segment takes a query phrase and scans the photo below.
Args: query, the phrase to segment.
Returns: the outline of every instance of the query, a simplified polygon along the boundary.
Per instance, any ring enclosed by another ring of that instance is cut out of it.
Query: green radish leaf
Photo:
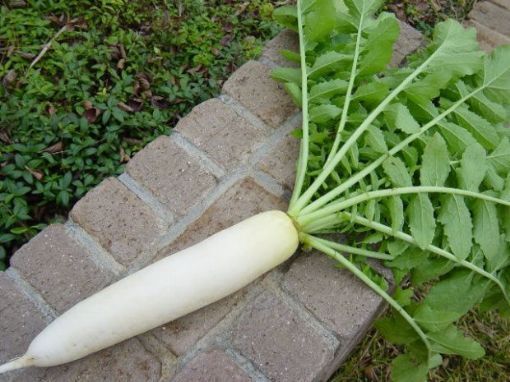
[[[289,82],[284,85],[286,90],[290,95],[293,101],[298,107],[302,107],[302,91],[300,87],[297,84]]]
[[[447,237],[449,245],[456,257],[460,260],[464,260],[469,256],[472,246],[472,241],[473,235],[472,231],[473,227],[469,210],[466,205],[462,196],[456,195],[449,195],[444,198],[438,218],[439,221],[443,224],[445,233]]]
[[[463,153],[467,147],[473,145],[478,144],[474,137],[470,134],[468,130],[453,123],[447,122],[443,122],[439,124],[441,129],[441,133],[447,142],[449,148],[454,154]]]
[[[341,114],[341,109],[334,105],[323,104],[323,105],[316,106],[310,109],[310,121],[317,123],[323,123],[336,118]]]
[[[271,71],[271,77],[275,80],[286,83],[288,82],[296,84],[298,87],[301,86],[301,69],[291,68],[276,68]]]
[[[461,166],[457,171],[457,177],[461,187],[470,191],[478,191],[479,187],[485,176],[487,170],[485,150],[478,144],[473,144],[466,149],[462,157]]]
[[[474,218],[474,241],[479,244],[485,257],[490,261],[498,256],[500,241],[500,233],[496,207],[493,203],[488,202],[484,200],[477,200],[474,204],[473,214]]]
[[[331,71],[338,71],[347,65],[352,59],[351,55],[342,54],[334,51],[330,51],[318,57],[315,61],[313,65],[308,71],[308,77],[312,79],[319,77]]]
[[[429,338],[434,341],[433,350],[434,350],[443,354],[457,354],[469,359],[477,359],[482,357],[485,355],[485,351],[480,344],[471,338],[467,337],[454,326],[452,325],[445,329],[437,332],[428,333]]]
[[[477,140],[484,148],[489,150],[495,148],[498,144],[500,140],[496,131],[489,122],[477,114],[476,114],[465,107],[461,107],[454,112],[460,125],[467,129]]]
[[[399,187],[405,187],[412,186],[412,180],[406,167],[403,161],[396,157],[390,157],[385,161],[383,163],[383,167],[384,171],[394,186]]]
[[[403,354],[395,358],[392,362],[391,373],[391,377],[393,382],[426,382],[429,369],[427,362],[420,360],[418,360],[410,354]]]
[[[276,8],[273,12],[273,16],[276,21],[282,25],[292,30],[296,31],[298,30],[297,23],[297,10],[295,6],[289,6],[284,6]]]
[[[408,134],[412,134],[418,132],[420,128],[419,124],[416,121],[409,110],[405,105],[398,103],[389,106],[384,112],[385,120],[389,127],[393,129],[397,129],[402,131]]]
[[[388,86],[381,82],[372,81],[368,83],[360,86],[354,94],[353,99],[360,101],[365,101],[368,105],[379,103],[389,92]]]
[[[501,141],[492,153],[487,157],[491,165],[493,165],[496,170],[500,173],[508,172],[510,168],[510,141],[508,137],[503,137]]]
[[[377,73],[385,69],[390,62],[392,57],[392,48],[399,35],[400,28],[397,20],[394,14],[382,12],[379,16],[374,25],[367,29],[367,34],[365,43],[363,47],[363,55],[360,62],[361,69],[358,75],[369,75]]]
[[[436,332],[444,330],[461,317],[459,313],[433,309],[429,306],[425,304],[420,304],[416,310],[415,310],[413,318],[423,327],[430,332]]]
[[[381,318],[376,321],[375,326],[381,333],[385,338],[394,343],[403,345],[411,343],[415,341],[419,338],[413,328],[399,315],[392,315]]]
[[[420,173],[420,178],[421,184],[431,186],[443,186],[448,176],[450,169],[448,151],[446,143],[440,134],[436,133],[426,144],[422,158],[422,165]]]
[[[388,150],[384,136],[381,130],[374,126],[372,126],[365,132],[365,141],[375,152],[380,153],[386,153]]]
[[[386,199],[386,205],[389,211],[389,216],[391,220],[391,226],[394,231],[398,231],[401,230],[404,224],[404,210],[403,203],[401,198],[396,196],[391,197]]]
[[[346,81],[337,79],[338,80],[332,80],[319,83],[315,85],[310,88],[310,92],[309,101],[311,102],[313,101],[318,102],[326,100],[337,94],[343,93],[347,88],[348,84]]]
[[[483,68],[483,84],[485,88],[485,94],[489,96],[493,101],[497,101],[501,103],[510,103],[510,67],[508,64],[510,61],[510,46],[500,46],[493,50],[490,56],[485,58]]]
[[[409,226],[413,237],[416,241],[420,248],[424,249],[431,244],[434,237],[436,225],[434,214],[434,209],[430,200],[426,194],[419,194],[412,197],[408,208],[409,222]]]
[[[475,305],[480,302],[483,297],[485,292],[486,282],[482,282],[474,280],[473,272],[466,270],[453,271],[445,278],[433,286],[426,297],[424,303],[434,310],[443,311],[454,312],[462,315],[468,312]]]

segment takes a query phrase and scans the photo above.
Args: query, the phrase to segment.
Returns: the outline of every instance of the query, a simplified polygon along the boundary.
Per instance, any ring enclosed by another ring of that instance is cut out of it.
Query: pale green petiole
[[[311,235],[305,234],[301,234],[301,238],[304,243],[324,253],[339,262],[343,266],[350,271],[369,287],[378,294],[404,318],[420,337],[427,349],[430,357],[432,351],[430,343],[426,335],[421,328],[405,309],[386,292],[366,275],[357,267],[336,250],[326,244],[321,240]]]

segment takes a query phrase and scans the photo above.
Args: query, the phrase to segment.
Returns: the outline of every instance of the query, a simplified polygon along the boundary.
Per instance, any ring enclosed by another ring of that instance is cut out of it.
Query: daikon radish
[[[28,366],[52,366],[76,360],[176,319],[225,297],[247,285],[291,256],[298,247],[298,234],[291,219],[283,212],[274,210],[256,215],[218,233],[193,246],[165,258],[117,282],[77,304],[54,321],[33,340],[25,355],[0,367],[1,372]]]

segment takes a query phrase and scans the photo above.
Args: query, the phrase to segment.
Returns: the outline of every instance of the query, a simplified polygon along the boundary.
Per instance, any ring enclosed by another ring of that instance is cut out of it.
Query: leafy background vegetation
[[[197,104],[217,94],[224,80],[238,65],[260,53],[263,42],[276,34],[278,28],[272,21],[273,1],[259,0],[249,2],[185,0],[180,1],[74,0],[16,0],[3,3],[0,9],[0,160],[0,270],[6,266],[8,256],[51,221],[63,219],[72,204],[105,177],[121,173],[125,162],[138,150],[159,135],[168,133],[177,120]],[[45,55],[31,67],[46,43],[55,37]]]

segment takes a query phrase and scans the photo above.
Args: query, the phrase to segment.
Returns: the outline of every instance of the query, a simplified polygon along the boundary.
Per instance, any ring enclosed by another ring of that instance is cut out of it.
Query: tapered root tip
[[[32,359],[28,357],[26,356],[27,355],[20,357],[4,364],[0,366],[0,374],[4,373],[8,371],[14,370],[30,366],[32,365]]]

